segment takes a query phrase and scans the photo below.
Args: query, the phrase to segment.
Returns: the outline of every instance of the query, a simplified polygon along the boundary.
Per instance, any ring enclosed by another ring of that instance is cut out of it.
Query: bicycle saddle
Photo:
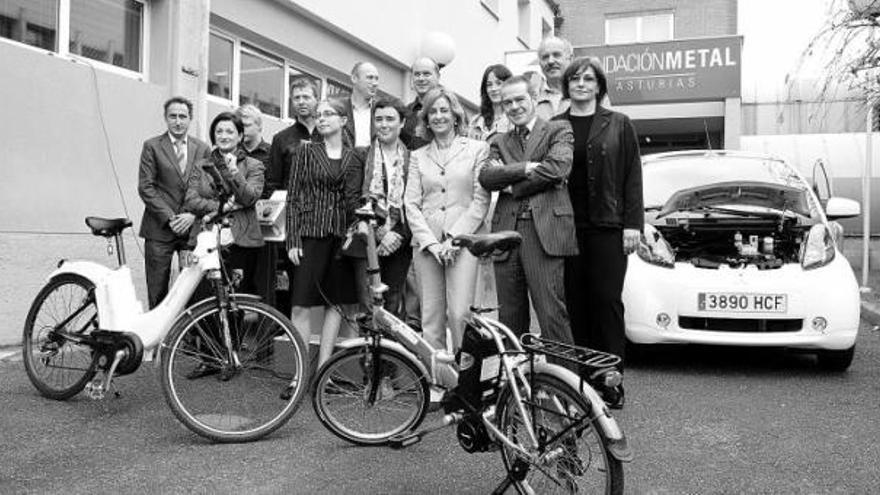
[[[473,255],[479,257],[508,251],[520,245],[522,238],[518,232],[512,231],[504,231],[500,232],[487,234],[463,234],[456,236],[453,240],[453,245],[467,248]]]
[[[131,220],[124,218],[108,219],[96,217],[86,217],[85,220],[86,225],[91,229],[93,235],[104,237],[113,237],[119,234],[126,228],[132,226]]]

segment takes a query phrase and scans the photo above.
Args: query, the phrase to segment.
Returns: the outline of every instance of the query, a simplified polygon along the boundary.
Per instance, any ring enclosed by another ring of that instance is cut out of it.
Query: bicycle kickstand
[[[507,475],[497,487],[492,491],[492,495],[503,495],[513,483],[522,481],[526,476],[528,469],[528,463],[521,459],[516,459],[509,470]]]
[[[420,442],[424,436],[442,429],[448,426],[459,422],[464,416],[459,412],[454,412],[444,416],[437,424],[426,428],[418,432],[406,435],[401,435],[394,437],[389,440],[389,446],[397,450],[405,448]]]

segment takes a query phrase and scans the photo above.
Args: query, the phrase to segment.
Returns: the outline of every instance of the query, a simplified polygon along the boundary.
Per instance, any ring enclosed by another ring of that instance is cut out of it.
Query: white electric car
[[[832,220],[860,215],[860,205],[852,200],[833,197],[821,200],[798,170],[781,159],[735,151],[685,151],[643,156],[643,177],[646,217],[644,237],[636,253],[630,256],[623,294],[627,339],[636,344],[677,343],[747,346],[775,346],[817,351],[820,365],[831,370],[846,370],[852,361],[860,316],[860,296],[853,270],[839,249],[843,228]]]

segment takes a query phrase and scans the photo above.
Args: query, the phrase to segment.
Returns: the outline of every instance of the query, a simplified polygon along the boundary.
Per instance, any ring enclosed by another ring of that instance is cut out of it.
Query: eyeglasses
[[[573,75],[569,77],[568,82],[574,82],[593,83],[597,82],[597,78],[590,74],[583,74],[579,75]]]
[[[337,112],[333,111],[322,111],[324,112],[320,112],[316,115],[320,118],[329,118],[340,115]]]

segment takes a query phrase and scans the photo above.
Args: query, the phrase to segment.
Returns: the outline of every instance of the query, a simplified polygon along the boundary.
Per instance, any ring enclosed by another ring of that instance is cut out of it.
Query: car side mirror
[[[855,217],[861,214],[860,204],[856,201],[851,199],[839,197],[832,197],[827,200],[827,203],[825,209],[826,216],[828,220],[832,220]]]

